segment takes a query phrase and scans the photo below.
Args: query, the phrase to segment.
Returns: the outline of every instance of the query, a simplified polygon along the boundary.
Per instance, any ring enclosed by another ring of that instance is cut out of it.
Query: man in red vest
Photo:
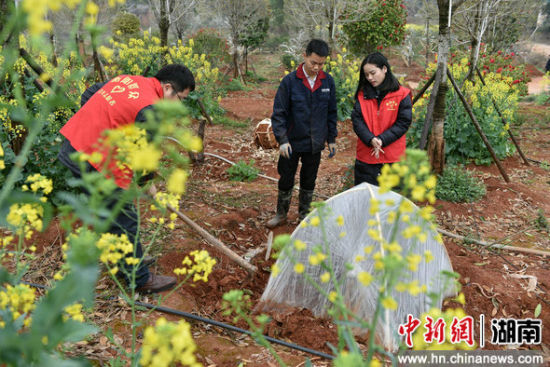
[[[132,181],[133,173],[129,168],[121,168],[115,160],[108,157],[108,150],[101,144],[105,132],[126,125],[146,122],[145,111],[153,108],[154,103],[162,99],[177,101],[182,101],[195,87],[195,80],[190,70],[183,65],[171,64],[159,70],[155,76],[150,78],[131,75],[120,75],[105,83],[98,83],[87,89],[81,97],[81,107],[59,132],[66,138],[58,155],[59,161],[67,167],[79,179],[82,174],[79,165],[70,158],[71,153],[80,152],[90,155],[97,152],[103,156],[102,162],[86,162],[86,171],[91,172],[95,170],[114,180],[119,187],[108,201],[107,206],[109,210],[113,209],[123,195],[121,190],[127,189]],[[138,236],[138,222],[137,211],[133,203],[125,203],[109,228],[106,232],[119,235],[126,234],[131,243],[135,243],[134,256],[141,260],[136,271],[136,291],[143,293],[159,292],[174,287],[177,278],[149,273],[148,266],[152,261],[143,261],[143,251]],[[123,262],[123,266],[128,274],[132,273],[133,267]]]

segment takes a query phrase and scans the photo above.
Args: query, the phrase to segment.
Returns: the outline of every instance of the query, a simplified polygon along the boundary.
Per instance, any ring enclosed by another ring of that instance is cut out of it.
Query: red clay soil
[[[263,248],[251,261],[259,270],[253,277],[207,243],[185,224],[179,224],[175,230],[163,233],[161,248],[155,248],[159,258],[153,271],[169,275],[191,250],[206,249],[219,261],[207,282],[188,283],[161,303],[166,306],[233,324],[232,316],[223,315],[222,295],[229,290],[240,289],[250,296],[252,308],[256,305],[269,278],[269,270],[273,260],[265,260],[265,246],[269,231],[263,225],[275,212],[277,187],[275,182],[262,178],[249,182],[229,182],[226,170],[231,165],[211,156],[206,156],[204,164],[193,167],[187,191],[181,203],[181,210],[240,255],[249,257],[253,249]],[[536,225],[537,219],[550,217],[550,175],[547,166],[532,164],[526,167],[516,155],[503,160],[503,165],[513,182],[505,183],[495,166],[467,166],[487,185],[487,195],[478,202],[459,204],[439,201],[435,204],[438,227],[471,238],[543,250],[550,252],[550,236],[547,229]],[[504,317],[533,318],[537,305],[542,304],[541,318],[543,323],[542,345],[529,347],[548,353],[550,345],[550,266],[547,257],[537,255],[494,250],[445,237],[445,244],[455,271],[460,274],[460,281],[466,300],[465,311],[477,320],[482,313],[486,318],[486,341],[491,339],[490,319]],[[207,127],[204,144],[205,152],[217,154],[233,161],[254,159],[254,165],[267,175],[277,178],[276,165],[278,152],[274,150],[265,151],[253,145],[252,132],[257,122],[270,115],[274,92],[273,84],[266,83],[252,91],[231,93],[221,101],[231,117],[250,122],[246,129],[227,128],[217,125]],[[204,365],[233,366],[245,361],[247,366],[274,366],[274,359],[249,339],[222,329],[194,322],[193,333],[199,349],[199,359]],[[336,344],[336,329],[332,321],[315,319],[307,309],[271,313],[272,319],[266,330],[269,335],[307,347],[330,353],[327,343]],[[316,189],[317,198],[331,197],[343,187],[349,167],[354,163],[356,139],[349,121],[340,123],[336,157],[330,159],[323,153]],[[518,136],[527,156],[539,161],[550,162],[550,151],[546,143],[550,140],[550,126],[546,121],[534,135],[528,128],[520,130]],[[34,239],[41,249],[50,245],[59,246],[59,225],[54,221],[48,230]],[[276,346],[277,350],[290,365],[296,365],[304,361],[303,353]],[[294,198],[288,223],[275,230],[275,234],[292,232],[297,224],[297,206]],[[161,315],[177,321],[177,317],[154,313],[149,316],[148,324]],[[321,367],[329,363],[317,358],[313,364]],[[447,300],[444,307],[457,307],[455,302]],[[235,326],[249,328],[241,319]],[[485,348],[504,348],[487,343]]]

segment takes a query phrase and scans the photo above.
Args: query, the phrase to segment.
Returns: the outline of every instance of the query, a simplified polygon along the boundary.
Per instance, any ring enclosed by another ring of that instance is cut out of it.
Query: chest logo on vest
[[[119,86],[114,86],[111,91],[111,93],[121,93],[125,91],[126,89],[126,88]]]
[[[330,88],[325,88],[321,89],[321,92],[325,93],[330,92]]]
[[[398,103],[396,101],[392,100],[385,102],[385,105],[388,111],[395,111],[397,109],[398,105]]]

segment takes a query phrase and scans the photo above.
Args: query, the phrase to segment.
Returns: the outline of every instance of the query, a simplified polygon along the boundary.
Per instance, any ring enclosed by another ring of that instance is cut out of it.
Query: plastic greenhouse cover
[[[341,291],[347,307],[362,319],[370,321],[374,313],[381,284],[377,281],[372,254],[380,250],[380,243],[373,240],[367,233],[369,228],[368,221],[378,217],[369,213],[372,197],[380,202],[378,216],[382,235],[387,242],[397,224],[396,241],[401,245],[403,258],[410,253],[423,255],[426,250],[432,251],[433,260],[429,262],[421,261],[416,272],[405,269],[398,281],[407,283],[418,279],[419,286],[426,284],[428,291],[414,296],[406,292],[399,292],[392,290],[391,294],[398,304],[397,310],[384,310],[377,326],[376,335],[387,350],[395,351],[399,345],[398,326],[405,322],[408,314],[418,318],[432,307],[441,308],[442,299],[456,294],[456,289],[452,281],[442,275],[441,271],[453,272],[450,260],[444,245],[436,241],[437,232],[418,215],[413,215],[420,209],[411,202],[412,210],[409,224],[402,221],[392,224],[388,223],[388,214],[392,211],[397,212],[401,201],[408,199],[392,191],[380,194],[377,186],[364,183],[326,200],[327,215],[319,226],[298,226],[292,234],[289,246],[293,246],[294,240],[301,240],[307,244],[307,248],[302,251],[292,250],[294,260],[282,254],[277,263],[279,274],[271,277],[260,301],[259,310],[272,310],[284,305],[309,309],[318,317],[328,317],[327,311],[331,306],[331,302],[312,285],[305,280],[305,273],[313,279],[328,293],[334,290],[333,282],[321,283],[320,276],[327,270],[318,265],[314,266],[309,263],[309,256],[315,254],[313,247],[320,245],[326,254],[327,246],[331,254],[326,261],[331,261],[336,276],[342,283]],[[413,238],[405,239],[401,232],[411,224],[419,224],[427,235],[426,242],[421,242]],[[357,276],[362,270],[375,276],[374,281],[367,287],[360,283]],[[300,275],[293,270],[297,261],[305,265],[305,271]],[[428,295],[431,292],[442,294],[434,305]],[[319,214],[316,208],[304,220],[308,222]],[[371,245],[375,247],[370,255],[366,255],[364,249]],[[337,218],[341,214],[344,218],[344,223],[337,223]],[[364,261],[356,262],[357,255],[365,257]],[[353,270],[346,270],[346,264],[353,264]],[[367,332],[359,329],[358,333]]]

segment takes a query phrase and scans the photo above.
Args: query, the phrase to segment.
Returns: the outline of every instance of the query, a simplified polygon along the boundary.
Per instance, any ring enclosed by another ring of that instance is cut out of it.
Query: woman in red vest
[[[356,102],[351,116],[354,130],[358,137],[354,171],[355,185],[365,182],[378,186],[377,178],[384,164],[398,162],[404,154],[406,146],[405,135],[412,121],[412,100],[410,90],[402,86],[392,73],[387,58],[379,52],[375,52],[368,55],[362,62],[360,69],[359,83],[355,95]]]

